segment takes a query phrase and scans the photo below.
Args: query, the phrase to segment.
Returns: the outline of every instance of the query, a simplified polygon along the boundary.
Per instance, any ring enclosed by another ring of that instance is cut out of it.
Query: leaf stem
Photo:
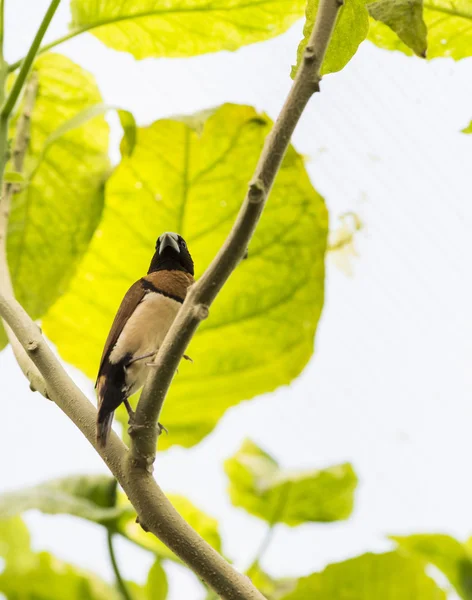
[[[41,42],[60,3],[60,0],[51,0],[51,3],[45,15],[35,36],[26,56],[21,64],[20,70],[15,80],[12,88],[8,96],[1,109],[0,114],[0,118],[8,118],[12,111],[19,96],[40,46]]]
[[[113,541],[114,533],[108,529],[107,532],[107,543],[109,554],[110,559],[116,579],[116,583],[117,587],[122,595],[124,600],[133,600],[119,569],[114,548]]]
[[[15,136],[12,151],[12,166],[16,172],[21,173],[30,138],[31,118],[38,90],[38,79],[37,74],[33,73],[26,84],[22,111],[17,120]],[[2,194],[0,202],[0,290],[13,297],[14,291],[8,265],[6,243],[9,217],[12,199],[15,193],[19,191],[19,185],[11,183],[1,184]],[[30,383],[30,390],[38,391],[47,398],[46,382],[27,354],[15,335],[4,321],[5,331],[17,361],[23,373]],[[4,169],[9,157],[7,136],[9,118],[0,116],[0,177],[3,178]]]
[[[246,572],[248,574],[253,569],[258,566],[268,548],[269,547],[275,533],[275,526],[281,521],[288,499],[291,486],[291,482],[287,481],[281,488],[279,498],[274,510],[268,527],[254,558]]]

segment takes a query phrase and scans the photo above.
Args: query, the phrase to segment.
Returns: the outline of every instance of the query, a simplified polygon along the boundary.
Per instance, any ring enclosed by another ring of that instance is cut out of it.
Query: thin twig
[[[306,105],[313,94],[319,90],[320,70],[331,35],[343,0],[325,0],[320,2],[314,28],[304,52],[304,57],[285,103],[266,141],[246,196],[231,232],[215,258],[197,283],[192,286],[154,361],[156,368],[151,370],[137,406],[134,433],[131,442],[132,459],[143,468],[149,469],[154,461],[159,430],[156,425],[173,376],[186,349],[200,322],[208,316],[210,306],[226,281],[244,256],[266,203],[270,191],[295,128]]]
[[[21,173],[30,138],[31,118],[38,90],[38,79],[37,74],[33,72],[25,88],[23,109],[18,119],[12,153],[12,164],[15,171]],[[6,294],[14,296],[13,287],[8,266],[6,245],[7,241],[7,230],[12,198],[20,189],[19,184],[5,183],[3,187],[3,192],[0,202],[0,290]],[[46,383],[9,327],[4,323],[5,330],[18,364],[30,383],[32,391],[39,391],[43,396],[47,397]]]
[[[121,574],[117,561],[114,548],[113,541],[114,536],[113,531],[107,530],[107,543],[109,554],[110,559],[115,576],[116,581],[116,585],[120,592],[124,600],[133,600],[131,595]]]
[[[60,3],[60,0],[51,0],[51,3],[43,19],[30,47],[26,56],[21,64],[20,70],[14,82],[11,90],[0,111],[0,116],[7,119],[11,113],[20,94],[31,67],[40,47],[41,42]]]

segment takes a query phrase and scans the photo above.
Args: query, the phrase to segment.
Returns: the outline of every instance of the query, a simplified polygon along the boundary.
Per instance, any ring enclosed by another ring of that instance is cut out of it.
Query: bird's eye
[[[181,240],[181,244],[182,248],[186,248],[186,242],[183,240]]]

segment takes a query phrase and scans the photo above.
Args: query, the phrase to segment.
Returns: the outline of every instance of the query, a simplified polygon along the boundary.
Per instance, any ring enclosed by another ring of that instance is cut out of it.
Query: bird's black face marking
[[[185,240],[178,234],[171,232],[165,232],[157,239],[156,246],[156,251],[152,260],[148,273],[163,270],[178,270],[187,272],[194,276],[194,266],[193,261],[187,247]]]

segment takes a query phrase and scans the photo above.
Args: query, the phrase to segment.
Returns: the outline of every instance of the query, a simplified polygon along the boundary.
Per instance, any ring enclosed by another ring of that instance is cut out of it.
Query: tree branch
[[[38,328],[11,294],[0,289],[0,315],[7,323],[46,382],[48,395],[74,423],[96,450],[120,484],[134,507],[144,529],[153,533],[185,563],[224,600],[265,600],[262,595],[247,578],[232,567],[183,520],[165,496],[149,471],[155,455],[157,433],[156,424],[164,399],[176,368],[197,326],[208,314],[208,309],[228,277],[243,257],[261,214],[294,129],[311,95],[319,89],[319,72],[340,6],[340,0],[321,0],[314,29],[304,55],[304,59],[286,102],[268,137],[249,190],[232,231],[213,262],[201,278],[190,290],[186,300],[155,361],[160,367],[148,380],[138,405],[137,424],[144,428],[132,441],[131,453],[115,433],[111,432],[106,448],[99,448],[96,443],[96,409],[72,381],[47,344]],[[0,175],[5,167],[0,156]]]
[[[20,70],[16,78],[9,94],[0,111],[0,117],[4,118],[8,118],[12,111],[19,96],[37,53],[40,47],[41,42],[61,0],[51,0],[51,3],[46,13],[34,38],[30,48],[21,65]]]
[[[18,119],[12,154],[12,164],[15,171],[21,174],[23,167],[24,159],[29,143],[30,136],[31,116],[38,91],[38,77],[33,73],[25,88],[23,111]],[[13,297],[14,293],[8,265],[6,248],[8,223],[12,197],[20,190],[18,184],[10,183],[4,183],[3,192],[0,204],[0,290]],[[28,380],[33,391],[39,391],[43,396],[47,397],[46,383],[9,327],[4,322],[4,327],[16,359],[22,371]],[[3,120],[0,116],[0,128]]]
[[[145,530],[153,533],[202,579],[225,600],[264,600],[262,594],[255,588],[247,577],[237,571],[225,561],[223,557],[198,535],[175,510],[154,479],[147,471],[134,468],[128,457],[129,451],[116,434],[112,431],[105,448],[99,448],[96,443],[96,409],[69,377],[49,347],[38,328],[17,301],[0,293],[0,315],[8,324],[44,378],[47,382],[49,396],[74,423],[100,455],[127,495],[138,515],[139,521]]]
[[[176,369],[188,345],[201,321],[207,318],[210,306],[229,277],[244,256],[266,203],[270,191],[296,126],[304,109],[313,93],[319,92],[320,70],[343,0],[321,0],[313,30],[304,53],[304,57],[285,103],[267,138],[248,191],[231,232],[215,258],[199,280],[189,289],[186,299],[166,337],[154,361],[156,368],[151,369],[138,403],[134,423],[134,427],[130,428],[132,460],[140,467],[150,469],[154,460],[159,432],[157,425],[162,407]]]

